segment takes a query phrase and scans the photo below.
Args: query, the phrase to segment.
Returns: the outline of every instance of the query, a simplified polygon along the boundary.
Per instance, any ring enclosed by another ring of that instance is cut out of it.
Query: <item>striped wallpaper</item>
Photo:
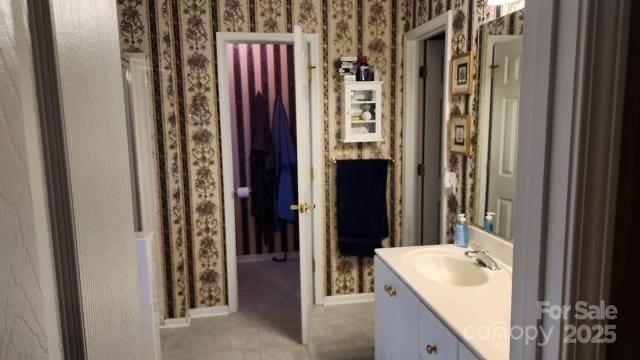
[[[373,288],[373,261],[368,258],[344,257],[337,250],[337,228],[335,209],[335,173],[331,158],[391,158],[396,161],[390,169],[388,193],[390,236],[383,244],[390,247],[399,244],[402,227],[402,195],[403,49],[404,33],[449,10],[453,16],[452,54],[456,55],[476,50],[477,30],[481,23],[523,7],[524,0],[502,8],[487,6],[485,0],[170,0],[115,0],[118,9],[121,51],[143,52],[147,56],[154,107],[152,112],[155,129],[158,178],[162,226],[165,303],[166,318],[184,317],[188,309],[223,305],[227,303],[226,268],[223,208],[226,200],[223,196],[221,162],[219,116],[218,96],[219,92],[216,69],[218,58],[227,54],[217,54],[215,35],[216,31],[235,32],[291,32],[296,23],[307,33],[317,33],[321,38],[324,146],[322,150],[325,165],[317,174],[325,191],[324,238],[324,286],[326,296],[371,292]],[[346,144],[339,141],[341,80],[335,65],[341,56],[366,54],[372,66],[381,72],[383,83],[383,143]],[[451,226],[455,221],[455,213],[474,209],[475,145],[473,139],[471,156],[449,154],[449,170],[457,173],[457,193],[449,196],[447,220]],[[477,105],[474,95],[451,97],[451,113],[472,115],[474,129]]]
[[[227,49],[227,62],[231,70],[229,74],[229,90],[231,109],[234,168],[234,188],[250,185],[250,174],[249,157],[251,144],[250,127],[250,101],[256,93],[262,92],[268,100],[270,118],[272,116],[276,95],[281,96],[292,131],[295,138],[295,112],[293,70],[293,45],[253,44],[228,44]],[[256,237],[254,217],[251,213],[251,198],[239,199],[235,198],[236,224],[236,243],[237,255],[261,254],[283,251],[283,244],[287,241],[289,251],[298,251],[298,224],[288,224],[286,231],[276,232],[272,247],[267,247],[263,240]]]

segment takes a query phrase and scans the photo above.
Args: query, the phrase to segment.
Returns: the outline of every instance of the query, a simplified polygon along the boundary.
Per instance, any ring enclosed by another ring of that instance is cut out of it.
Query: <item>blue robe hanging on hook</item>
[[[294,178],[294,172],[296,171],[297,161],[296,151],[284,106],[279,96],[275,100],[274,110],[272,124],[272,135],[275,172],[275,201],[276,223],[276,229],[282,228],[286,221],[292,222],[296,220],[296,215],[295,211],[291,210],[290,206],[295,203]]]

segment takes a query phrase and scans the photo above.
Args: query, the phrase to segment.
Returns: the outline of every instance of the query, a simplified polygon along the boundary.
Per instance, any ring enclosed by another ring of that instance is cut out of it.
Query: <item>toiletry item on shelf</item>
[[[352,117],[352,118],[361,119],[363,114],[363,109],[361,108],[353,108],[350,113]]]
[[[340,61],[344,63],[346,62],[355,63],[357,60],[357,56],[342,56],[340,59]]]
[[[464,213],[460,213],[462,214],[458,214],[458,221],[455,227],[455,233],[454,242],[456,246],[463,247],[467,247],[469,243],[468,232],[468,226],[466,222],[466,217]]]
[[[356,75],[359,69],[357,62],[357,56],[344,56],[340,58],[340,62],[337,63],[339,67],[338,71],[345,81],[356,81]]]
[[[362,108],[361,118],[364,120],[371,120],[372,118],[372,114],[370,111],[370,105],[363,105]]]
[[[370,132],[366,126],[359,126],[357,127],[352,127],[352,128],[351,132],[354,134],[366,134]]]
[[[358,80],[363,81],[368,81],[369,79],[369,67],[367,61],[367,57],[363,55],[361,58],[361,61],[359,67],[359,75],[360,75]]]
[[[485,217],[483,229],[488,232],[493,232],[494,226],[494,218],[496,214],[495,212],[487,212]]]

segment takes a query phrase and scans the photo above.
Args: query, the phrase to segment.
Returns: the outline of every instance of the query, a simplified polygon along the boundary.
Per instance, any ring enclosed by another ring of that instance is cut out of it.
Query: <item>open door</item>
[[[488,211],[496,213],[494,232],[507,239],[512,239],[514,231],[513,224],[515,205],[516,166],[517,136],[520,96],[520,69],[522,50],[522,38],[517,38],[509,41],[497,43],[494,50],[493,63],[496,68],[493,85],[493,115],[491,121],[490,163],[489,170],[488,191]]]
[[[298,198],[299,204],[292,204],[292,209],[298,210],[299,216],[299,246],[300,268],[301,334],[303,344],[307,344],[309,331],[308,315],[313,299],[312,244],[312,214],[315,207],[312,203],[311,163],[306,164],[298,164]],[[309,76],[309,45],[300,27],[294,26],[295,91],[297,138],[297,159],[311,159],[310,97]]]

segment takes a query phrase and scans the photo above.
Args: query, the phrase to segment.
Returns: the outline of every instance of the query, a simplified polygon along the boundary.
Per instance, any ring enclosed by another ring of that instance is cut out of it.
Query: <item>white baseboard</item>
[[[341,295],[325,296],[323,300],[323,305],[327,306],[348,304],[359,303],[374,302],[374,293],[363,293],[361,294],[353,294]]]
[[[216,316],[221,316],[230,314],[229,308],[226,304],[222,306],[207,307],[192,309],[188,310],[189,318],[200,318]]]
[[[255,254],[245,255],[241,255],[237,256],[236,262],[239,263],[250,262],[271,261],[274,256],[282,257],[283,252],[276,252],[278,253]],[[299,252],[287,252],[288,259],[299,259]]]
[[[179,328],[186,327],[190,326],[190,319],[187,315],[187,317],[177,318],[173,318],[165,319],[163,324],[159,326],[160,329],[164,329]]]
[[[163,324],[158,327],[161,329],[167,329],[176,328],[189,327],[192,318],[201,318],[217,316],[222,316],[230,314],[229,308],[226,304],[222,306],[204,307],[203,308],[189,309],[186,317],[178,318],[173,318],[165,319]]]

